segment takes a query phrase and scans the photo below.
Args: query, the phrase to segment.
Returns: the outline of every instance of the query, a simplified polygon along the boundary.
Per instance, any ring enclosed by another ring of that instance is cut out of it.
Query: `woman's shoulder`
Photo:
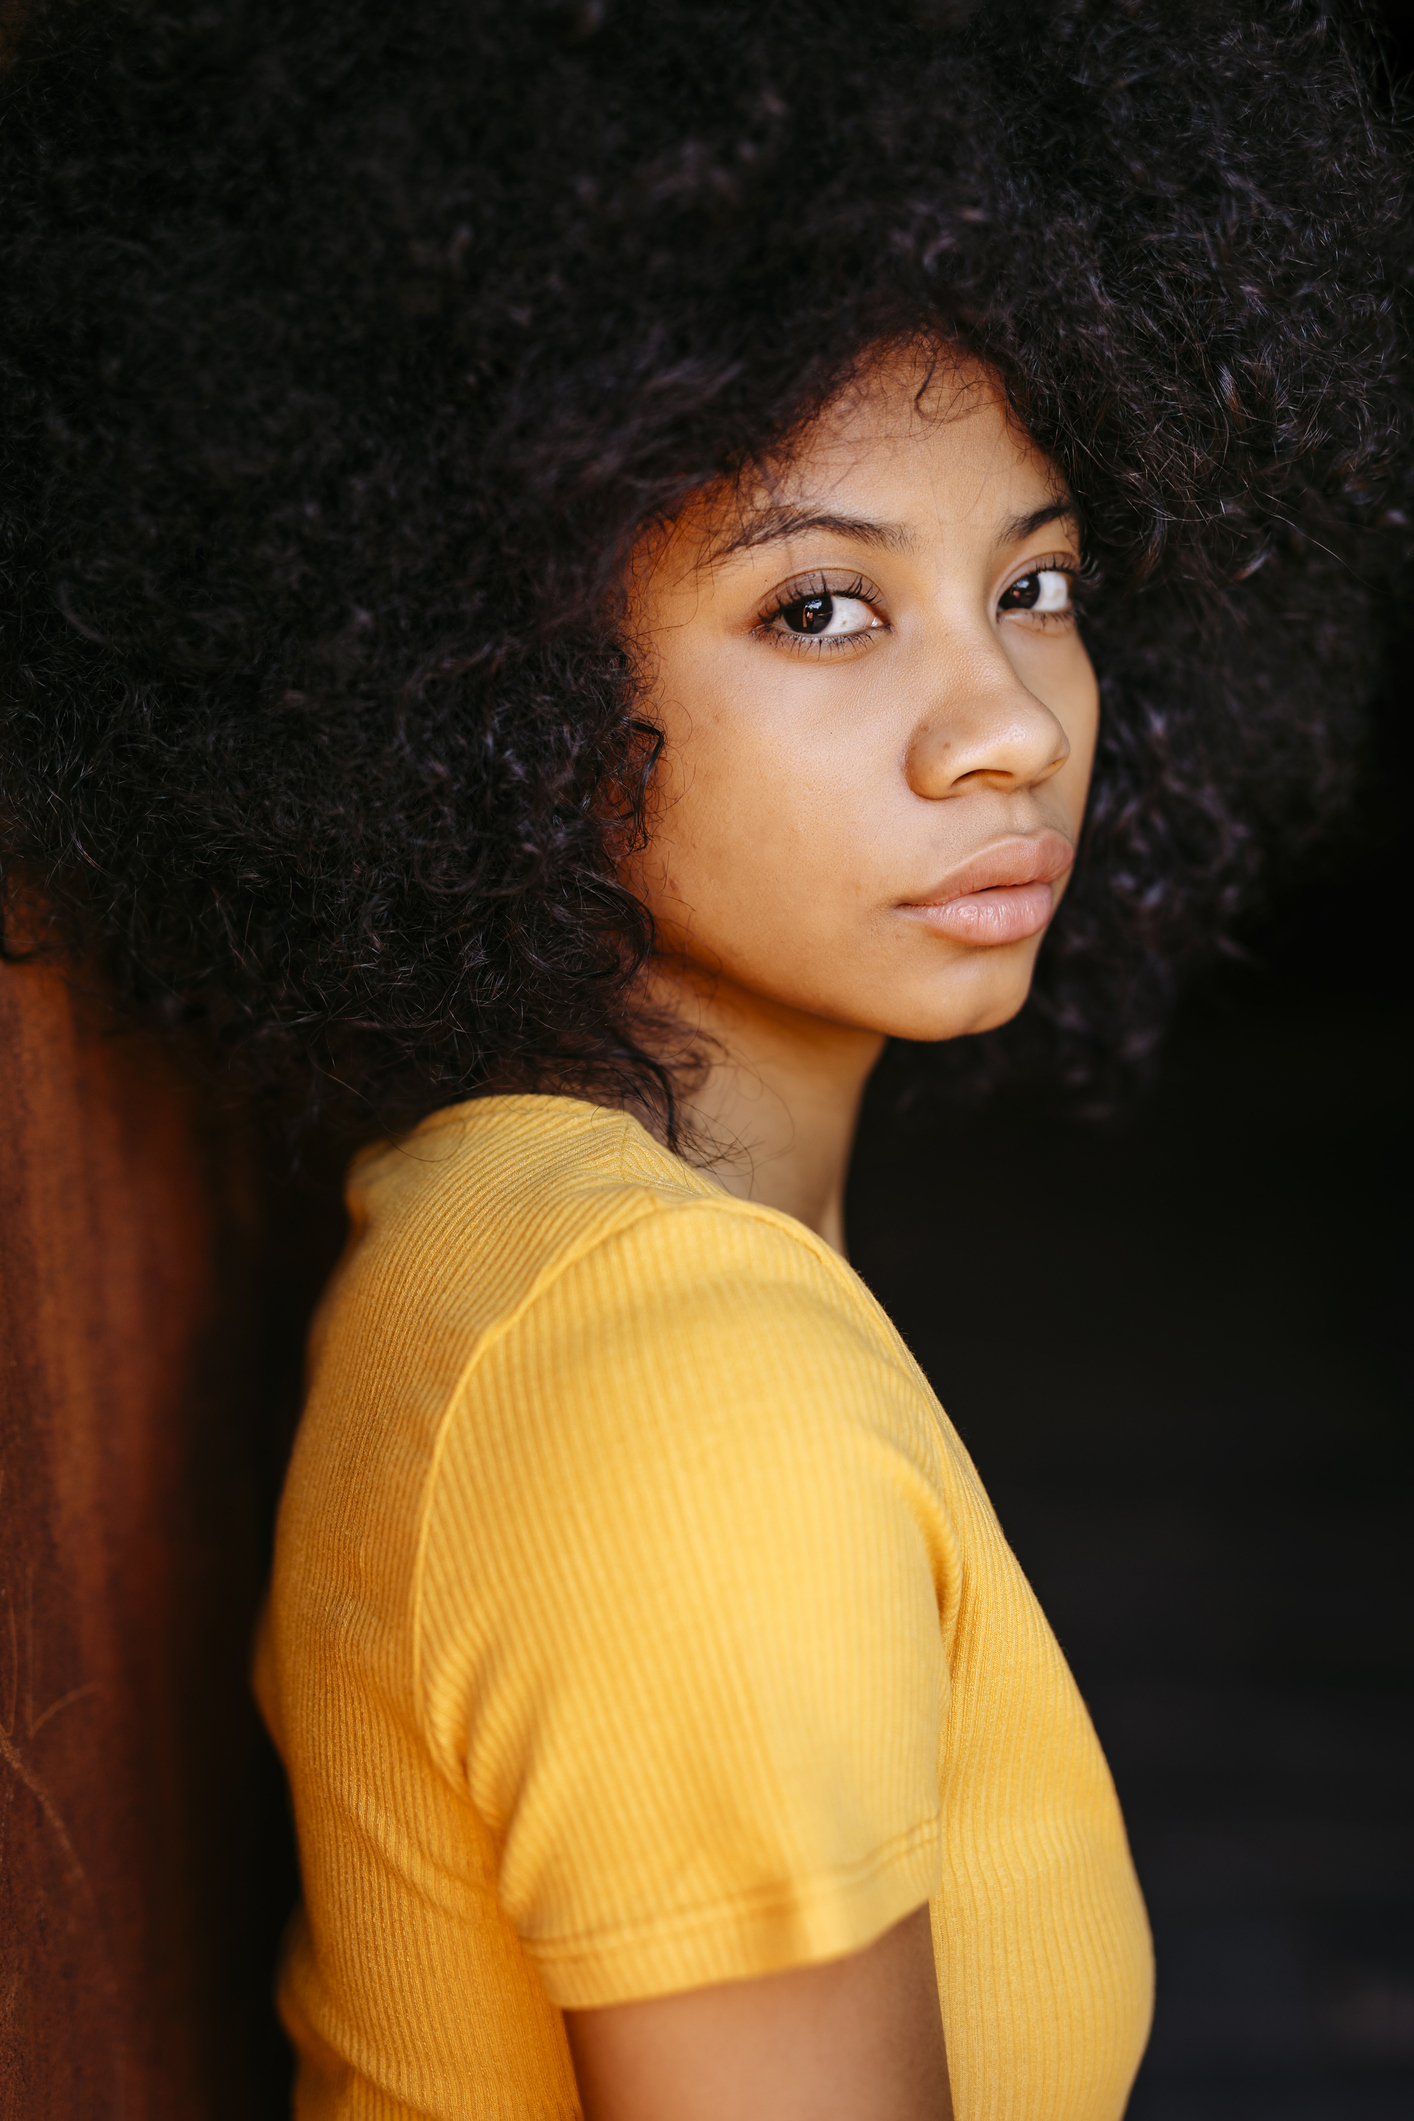
[[[385,1326],[415,1310],[425,1330],[436,1322],[456,1338],[478,1340],[539,1310],[552,1285],[568,1281],[592,1308],[647,1307],[735,1284],[737,1303],[755,1309],[765,1291],[798,1287],[820,1304],[891,1332],[862,1283],[819,1237],[789,1216],[739,1200],[660,1145],[631,1115],[564,1096],[522,1095],[482,1099],[436,1112],[405,1138],[362,1152],[351,1172],[347,1192],[352,1236],[332,1294],[334,1312],[374,1306]]]
[[[481,1100],[436,1114],[407,1138],[362,1154],[350,1176],[351,1239],[313,1334],[302,1457],[322,1438],[347,1471],[353,1434],[420,1459],[458,1433],[476,1455],[503,1429],[505,1449],[518,1459],[537,1441],[554,1454],[568,1422],[582,1428],[592,1407],[625,1434],[671,1406],[698,1428],[781,1422],[790,1407],[854,1420],[889,1401],[912,1425],[936,1402],[890,1322],[853,1270],[820,1238],[787,1214],[738,1200],[662,1148],[631,1116],[568,1098],[524,1096]]]

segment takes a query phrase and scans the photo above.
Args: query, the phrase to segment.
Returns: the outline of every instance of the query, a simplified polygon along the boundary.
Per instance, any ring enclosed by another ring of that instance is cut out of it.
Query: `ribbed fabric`
[[[353,1235],[312,1337],[311,1386],[281,1509],[272,1593],[257,1660],[258,1694],[291,1776],[305,1890],[281,1981],[282,2010],[300,2052],[300,2121],[516,2121],[578,2112],[560,2010],[650,1996],[847,1954],[929,1899],[958,2121],[1118,2121],[1148,2029],[1150,1939],[1111,1781],[1080,1696],[956,1436],[897,1334],[849,1267],[790,1217],[734,1201],[659,1147],[634,1120],[568,1098],[492,1098],[437,1114],[403,1142],[360,1158],[349,1181]]]

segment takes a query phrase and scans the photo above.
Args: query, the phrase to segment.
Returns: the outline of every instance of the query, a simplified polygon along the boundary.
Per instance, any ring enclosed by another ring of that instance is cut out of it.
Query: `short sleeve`
[[[568,1264],[473,1363],[446,1420],[425,1520],[417,1615],[419,1709],[438,1766],[462,1784],[498,1848],[498,1896],[554,2002],[568,2008],[631,2000],[832,1958],[861,1948],[935,1891],[940,1864],[938,1752],[948,1686],[938,1617],[950,1549],[920,1435],[917,1385],[869,1321],[868,1300],[843,1268],[770,1216],[708,1202],[652,1211]]]

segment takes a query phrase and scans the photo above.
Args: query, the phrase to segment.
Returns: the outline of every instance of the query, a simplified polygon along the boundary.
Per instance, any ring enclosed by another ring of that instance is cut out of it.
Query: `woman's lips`
[[[1055,909],[1055,884],[1073,866],[1074,850],[1061,833],[1048,831],[1033,838],[1017,836],[985,849],[949,874],[922,899],[906,902],[901,909],[922,920],[931,931],[966,944],[993,946],[1025,940],[1043,930]]]
[[[1018,886],[992,888],[962,895],[942,904],[928,904],[917,908],[931,929],[954,940],[972,944],[993,945],[1011,943],[1032,937],[1045,927],[1053,911],[1055,896],[1051,883],[1040,881]]]

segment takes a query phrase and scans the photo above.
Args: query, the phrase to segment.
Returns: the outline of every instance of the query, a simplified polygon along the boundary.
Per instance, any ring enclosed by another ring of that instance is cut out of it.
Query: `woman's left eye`
[[[1019,577],[1010,584],[999,599],[999,611],[1022,611],[1046,614],[1065,614],[1073,609],[1072,576],[1059,568],[1040,568]]]
[[[843,638],[862,634],[881,627],[882,621],[861,597],[821,589],[796,597],[779,607],[769,623],[769,631],[800,639]]]

